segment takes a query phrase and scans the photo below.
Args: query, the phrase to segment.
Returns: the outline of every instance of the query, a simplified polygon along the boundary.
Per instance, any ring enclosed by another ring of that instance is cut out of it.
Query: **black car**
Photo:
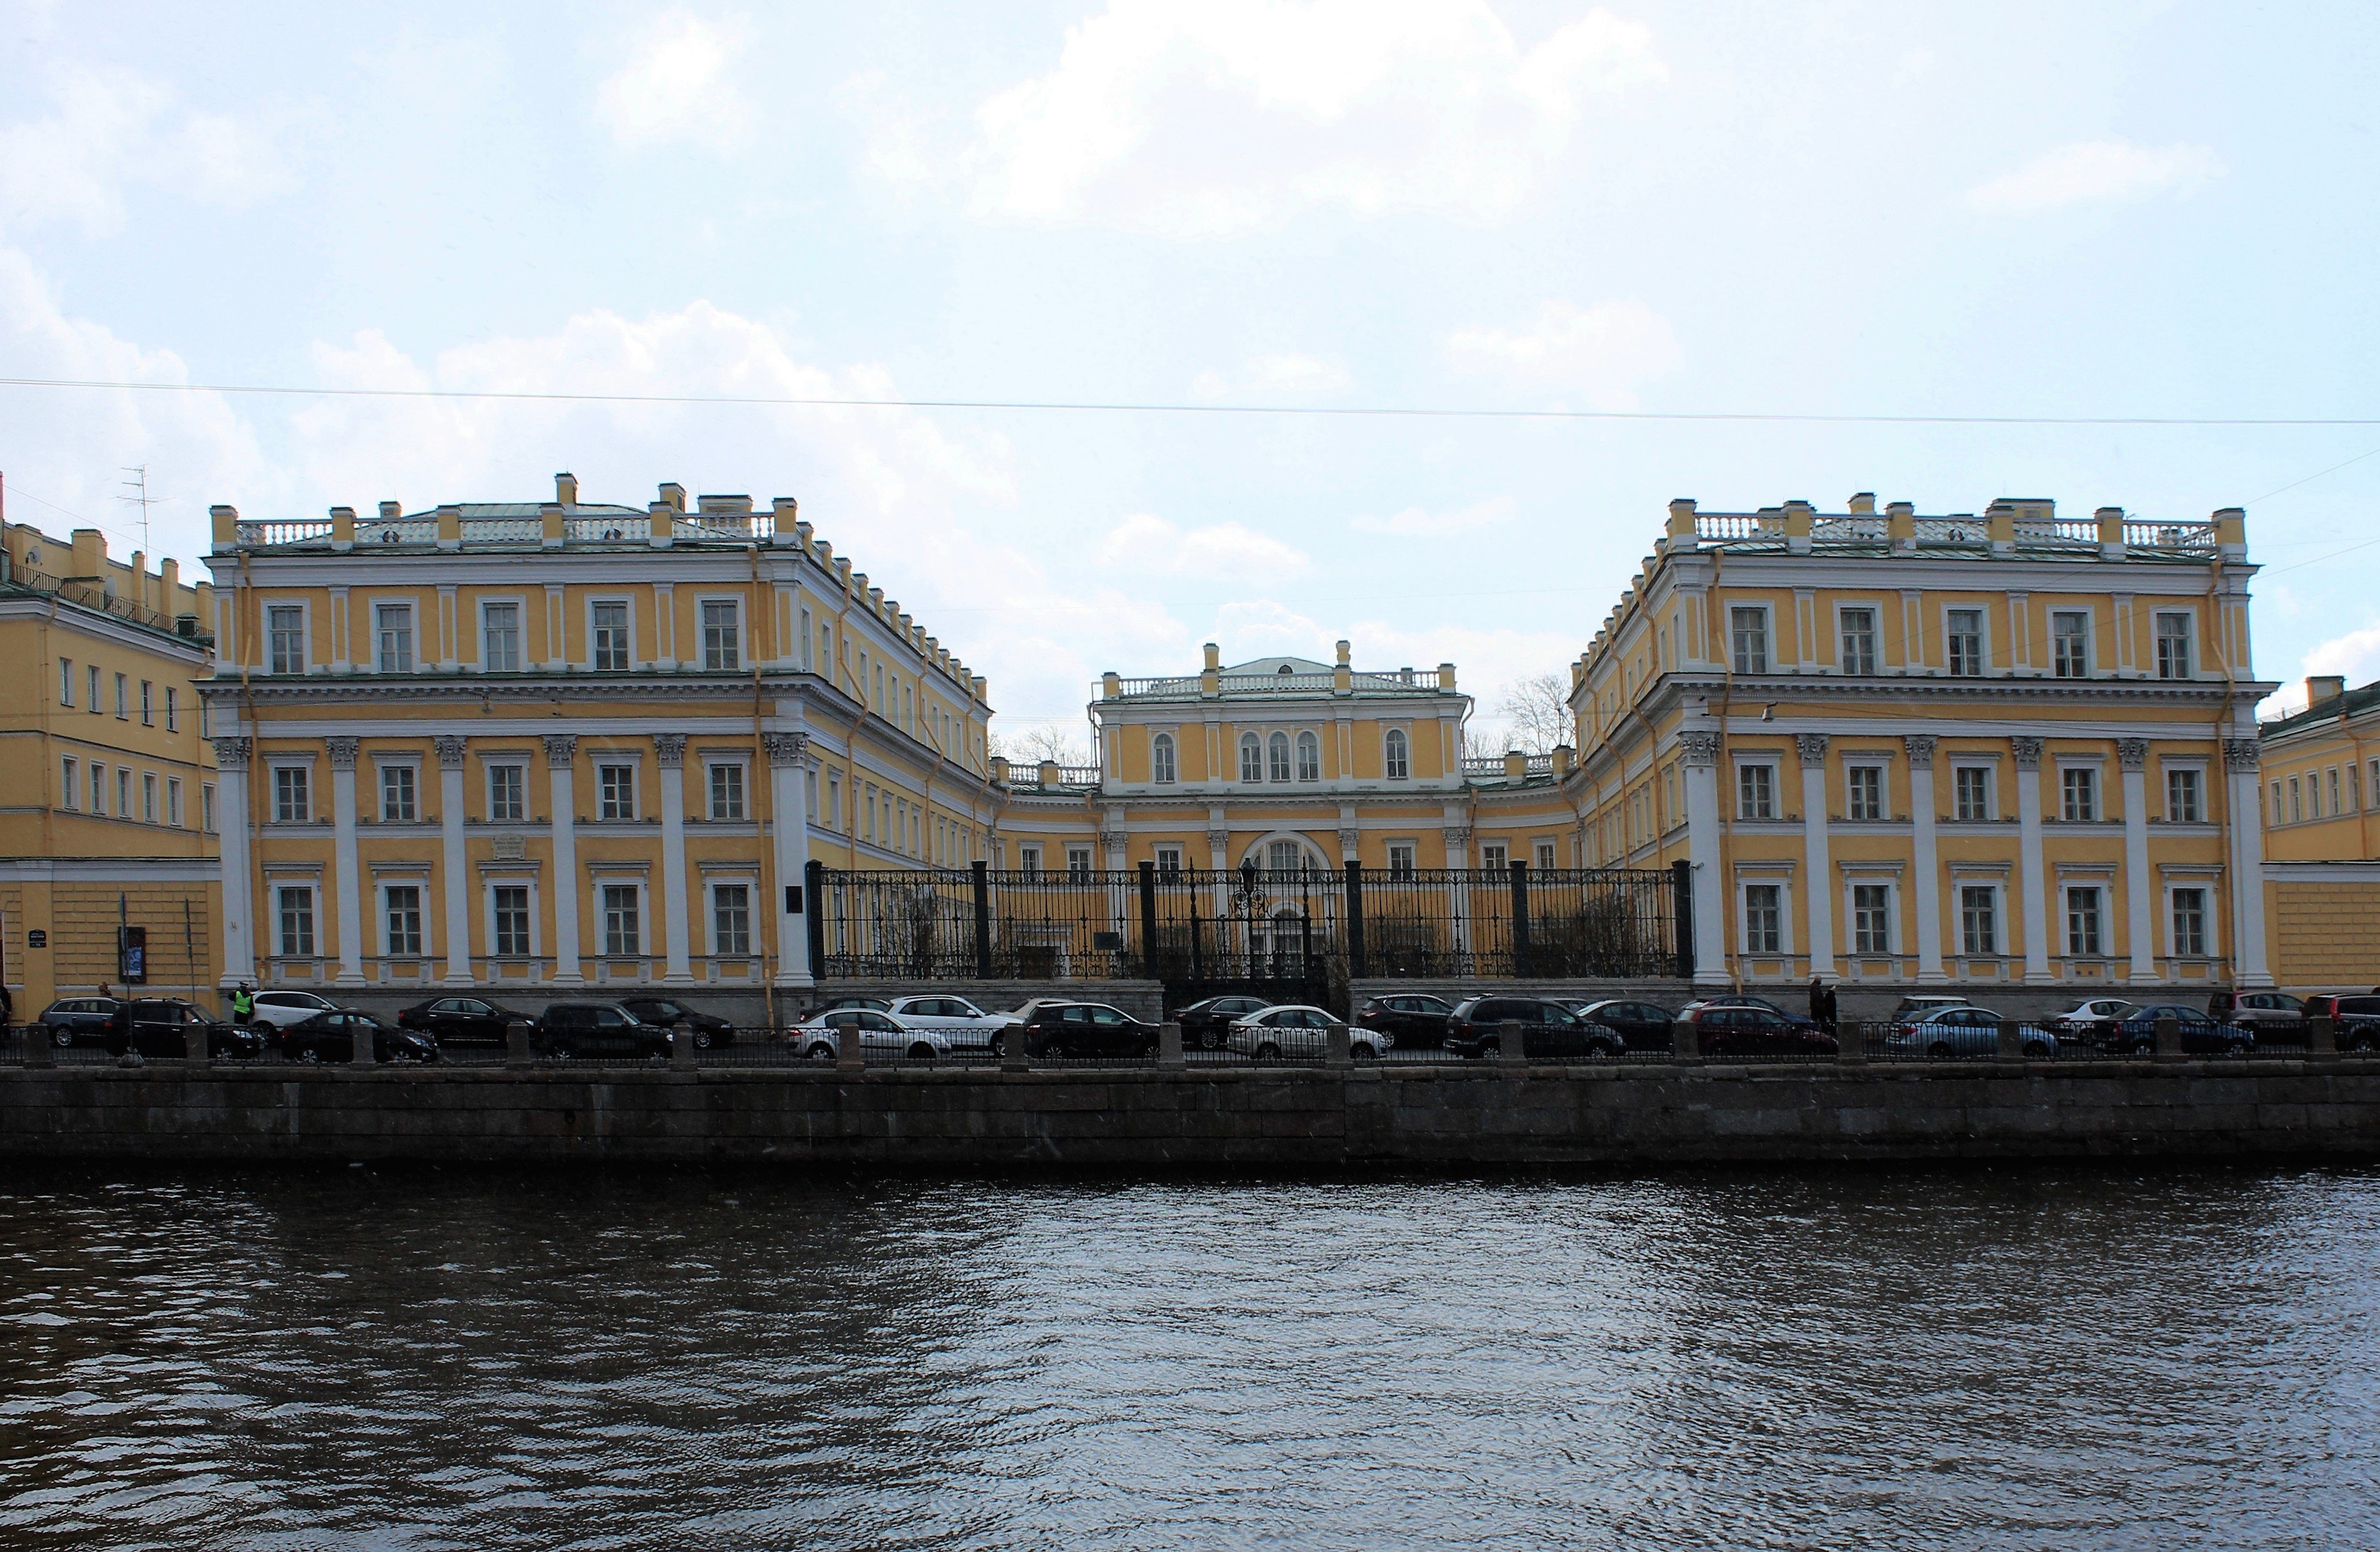
[[[697,1012],[667,998],[623,998],[619,1004],[645,1024],[672,1028],[688,1029],[696,1049],[704,1049],[734,1043],[736,1029],[731,1021],[718,1015]]]
[[[1232,1022],[1273,1005],[1265,998],[1233,994],[1208,998],[1183,1008],[1170,1016],[1172,1021],[1181,1025],[1184,1049],[1222,1049]]]
[[[1627,1050],[1667,1053],[1672,1049],[1672,1015],[1658,1005],[1625,1000],[1609,1000],[1565,1004],[1584,1021],[1609,1028],[1621,1037]]]
[[[1024,1049],[1028,1056],[1038,1058],[1152,1056],[1158,1048],[1159,1029],[1106,1004],[1042,1000],[1032,1006],[1023,1025]]]
[[[1737,1007],[1764,1010],[1777,1014],[1794,1028],[1813,1033],[1820,1029],[1817,1022],[1804,1014],[1789,1011],[1766,999],[1755,995],[1736,993],[1723,993],[1689,1004],[1678,1016],[1683,1017],[1703,1008],[1718,1008]]]
[[[525,1025],[534,1030],[537,1021],[529,1014],[509,1010],[478,998],[458,996],[437,998],[399,1011],[395,1022],[400,1028],[428,1034],[439,1042],[504,1042],[514,1027]]]
[[[118,1004],[103,1027],[102,1039],[108,1052],[118,1057],[136,1051],[144,1058],[178,1059],[187,1055],[188,1034],[195,1029],[205,1031],[210,1060],[255,1057],[262,1049],[262,1037],[258,1034],[212,1018],[190,1003],[177,999],[137,999]]]
[[[2169,1017],[2177,1024],[2181,1052],[2191,1055],[2247,1056],[2257,1040],[2253,1031],[2217,1022],[2204,1011],[2180,1004],[2134,1004],[2127,1006],[2100,1037],[2102,1049],[2120,1054],[2151,1055],[2155,1051],[2157,1024]]]
[[[374,1061],[433,1062],[442,1059],[437,1040],[427,1033],[399,1028],[359,1010],[339,1009],[316,1013],[276,1032],[276,1046],[284,1059],[307,1062],[352,1062],[358,1031],[370,1035]]]
[[[619,1003],[560,1003],[548,1006],[539,1023],[539,1046],[547,1055],[565,1059],[580,1056],[634,1056],[663,1059],[672,1053],[674,1034],[668,1027],[647,1025]]]
[[[79,1044],[103,1044],[109,1018],[125,1005],[120,1000],[107,997],[79,997],[55,1000],[35,1022],[37,1026],[46,1029],[54,1046],[61,1049]]]
[[[1501,1053],[1498,1042],[1503,1024],[1510,1022],[1522,1025],[1524,1055],[1529,1059],[1608,1058],[1621,1054],[1623,1043],[1616,1032],[1583,1020],[1558,1002],[1541,999],[1493,996],[1468,999],[1453,1009],[1444,1040],[1445,1049],[1470,1060]]]
[[[1442,1049],[1455,1005],[1431,994],[1400,993],[1369,999],[1353,1022],[1394,1037],[1394,1048],[1400,1051]]]

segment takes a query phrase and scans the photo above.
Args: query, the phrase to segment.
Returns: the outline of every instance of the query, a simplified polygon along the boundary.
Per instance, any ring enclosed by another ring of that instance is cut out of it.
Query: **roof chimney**
[[[555,474],[556,503],[566,507],[578,503],[578,483],[574,474],[565,471]]]
[[[2326,701],[2338,699],[2345,694],[2346,681],[2344,675],[2309,675],[2305,680],[2310,709]]]
[[[666,482],[659,485],[659,494],[662,501],[667,504],[673,513],[683,513],[686,510],[685,487],[675,482]]]

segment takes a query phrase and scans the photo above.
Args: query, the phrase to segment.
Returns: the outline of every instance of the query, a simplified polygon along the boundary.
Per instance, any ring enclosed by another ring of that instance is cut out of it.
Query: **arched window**
[[[1240,744],[1240,780],[1245,783],[1257,783],[1263,779],[1261,744],[1257,734],[1251,733],[1243,735]]]
[[[1160,783],[1172,783],[1176,781],[1175,741],[1171,734],[1158,734],[1152,741],[1152,773],[1154,782]]]
[[[1291,781],[1290,741],[1286,733],[1275,732],[1269,737],[1269,755],[1270,779],[1278,783]]]
[[[1387,733],[1385,740],[1385,770],[1389,780],[1407,780],[1410,772],[1407,736],[1403,731],[1392,729]]]
[[[1297,779],[1301,782],[1318,782],[1319,777],[1319,745],[1316,734],[1309,731],[1299,733],[1297,739]]]
[[[1303,850],[1295,841],[1279,840],[1268,843],[1266,867],[1269,871],[1281,873],[1301,871],[1305,867],[1306,860]]]

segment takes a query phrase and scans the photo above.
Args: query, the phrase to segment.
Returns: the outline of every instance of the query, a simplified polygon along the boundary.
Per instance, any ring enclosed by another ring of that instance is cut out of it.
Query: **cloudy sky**
[[[1178,404],[1947,415],[2365,418],[2378,417],[2373,7],[2180,5],[1633,4],[1018,0],[1001,6],[0,6],[0,376],[285,385]],[[1491,714],[1497,685],[1573,657],[1649,545],[1672,495],[1734,511],[1804,496],[1833,511],[1855,490],[1962,513],[2006,493],[2178,519],[2249,506],[2264,677],[2380,673],[2380,429],[1742,424],[524,404],[0,388],[0,459],[12,519],[136,535],[118,469],[147,465],[158,549],[195,557],[212,501],[257,516],[318,516],[329,505],[542,498],[568,467],[591,499],[645,503],[658,484],[797,498],[826,536],[990,679],[1004,720],[1076,724],[1095,674],[1179,670],[1213,638],[1231,659],[1354,642],[1361,666],[1455,662]]]

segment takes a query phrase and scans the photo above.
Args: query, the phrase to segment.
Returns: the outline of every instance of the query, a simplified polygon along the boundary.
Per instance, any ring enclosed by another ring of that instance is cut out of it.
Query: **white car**
[[[1014,1014],[987,1012],[965,998],[944,995],[925,995],[893,999],[886,1012],[905,1028],[937,1032],[946,1037],[953,1046],[987,1050],[995,1055],[1002,1055],[1009,1034],[1022,1027]]]
[[[1320,1057],[1326,1053],[1328,1031],[1342,1022],[1324,1009],[1308,1005],[1275,1005],[1232,1022],[1225,1042],[1225,1048],[1259,1061]],[[1394,1037],[1358,1025],[1348,1025],[1351,1055],[1355,1060],[1376,1060],[1394,1045]]]
[[[796,1025],[788,1032],[788,1047],[796,1057],[830,1062],[839,1058],[841,1041],[846,1032],[856,1032],[863,1057],[870,1054],[929,1061],[951,1054],[952,1042],[941,1031],[905,1028],[886,1012],[865,1009],[840,1009],[825,1012],[810,1022]]]
[[[275,1030],[291,1026],[322,1012],[339,1011],[339,1005],[317,994],[300,991],[272,990],[254,994],[251,1025],[271,1025]]]

